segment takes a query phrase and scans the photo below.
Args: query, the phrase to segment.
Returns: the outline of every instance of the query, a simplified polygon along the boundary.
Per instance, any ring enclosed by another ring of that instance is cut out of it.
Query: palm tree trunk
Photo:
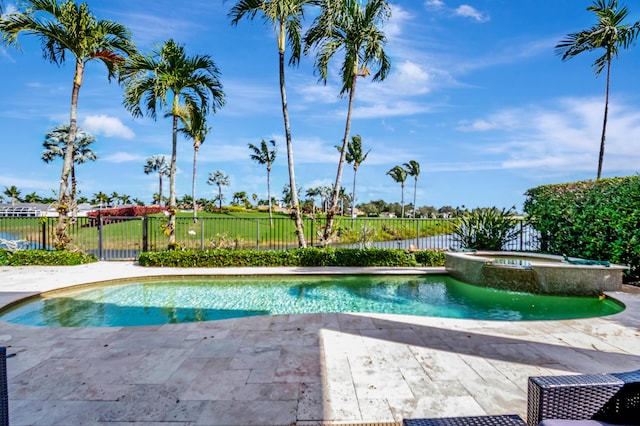
[[[401,215],[403,219],[405,216],[404,212],[405,208],[404,201],[404,182],[402,182],[401,185]]]
[[[171,251],[176,248],[175,228],[177,207],[176,208],[175,177],[176,173],[177,151],[178,116],[175,112],[173,115],[172,144],[172,151],[170,167],[170,185],[169,208],[169,221],[167,229],[169,239],[168,243],[168,247]],[[174,107],[171,111],[177,111],[178,96],[174,93]]]
[[[357,78],[357,72],[353,72],[352,81],[349,96],[349,100],[345,131],[342,147],[340,151],[340,158],[330,207],[327,213],[326,224],[323,237],[323,244],[328,244],[330,241],[338,200],[342,176],[348,144],[350,132],[352,111],[353,107]]]
[[[353,182],[352,199],[351,210],[352,226],[353,228],[354,220],[354,212],[356,201],[356,184],[357,168],[354,168],[354,177]]]
[[[413,216],[414,220],[416,217],[416,208],[417,210],[416,202],[417,184],[417,179],[418,181],[417,175],[414,179],[414,188],[413,207]]]
[[[285,83],[285,52],[284,48],[285,24],[281,19],[278,45],[279,43],[279,69],[280,87],[287,148],[288,165],[292,206],[294,216],[296,232],[298,239],[299,247],[304,248],[306,244],[304,233],[304,226],[302,218],[302,213],[300,209],[295,178],[293,151],[292,140],[289,119]]]
[[[270,170],[268,169],[267,177],[268,195],[269,216],[270,222],[270,227],[273,227],[272,209],[272,205],[270,189]]]
[[[603,124],[598,162],[597,179],[601,178],[602,167],[604,155],[605,145],[606,131],[608,116],[609,93],[610,83],[611,57],[609,56],[607,63],[606,89],[605,102],[605,106]]]
[[[73,195],[67,195],[69,177],[73,164],[73,142],[75,141],[77,125],[77,106],[80,87],[81,87],[84,68],[84,63],[81,61],[76,61],[75,73],[71,97],[70,120],[69,130],[67,139],[59,190],[57,210],[58,214],[58,218],[55,231],[55,239],[54,244],[56,249],[61,250],[65,249],[69,241],[67,233],[67,224],[69,212],[72,211]]]
[[[161,208],[162,206],[162,192],[163,188],[162,179],[162,171],[160,168],[159,173],[159,196],[158,203]]]
[[[193,223],[197,223],[197,216],[196,193],[196,176],[197,154],[199,149],[199,145],[200,145],[199,141],[195,140],[194,143],[194,157],[193,162],[192,185],[192,193],[193,215]]]

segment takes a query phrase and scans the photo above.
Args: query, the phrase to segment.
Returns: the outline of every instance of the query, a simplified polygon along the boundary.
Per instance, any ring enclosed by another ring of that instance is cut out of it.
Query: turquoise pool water
[[[0,320],[27,325],[77,327],[136,326],[216,320],[261,315],[331,312],[369,312],[441,317],[498,320],[549,320],[603,316],[620,312],[623,308],[619,303],[608,299],[533,295],[478,287],[463,283],[444,275],[419,276],[341,276],[198,278],[168,278],[95,286],[52,292],[24,302],[0,313]]]

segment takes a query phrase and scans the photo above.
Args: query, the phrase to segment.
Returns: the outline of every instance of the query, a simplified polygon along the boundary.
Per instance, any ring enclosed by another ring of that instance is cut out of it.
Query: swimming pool
[[[496,320],[539,320],[581,318],[610,315],[622,311],[623,305],[610,299],[537,295],[478,287],[463,283],[445,275],[418,276],[356,276],[210,277],[140,279],[134,282],[117,282],[49,292],[27,300],[0,312],[0,321],[39,326],[92,327],[154,325],[216,320],[261,315],[331,312],[365,312]]]

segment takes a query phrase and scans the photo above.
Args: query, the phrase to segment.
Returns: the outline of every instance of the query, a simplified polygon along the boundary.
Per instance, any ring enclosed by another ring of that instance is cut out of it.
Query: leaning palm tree
[[[401,189],[402,193],[401,200],[401,217],[404,218],[404,191],[405,183],[407,176],[408,172],[403,167],[399,166],[395,166],[386,173],[386,174],[392,177],[393,180],[401,184]]]
[[[98,20],[91,12],[86,3],[77,4],[72,0],[68,0],[58,4],[57,0],[24,0],[24,12],[16,12],[0,17],[0,32],[6,45],[17,45],[19,33],[36,35],[42,40],[44,58],[58,65],[64,62],[67,54],[71,54],[75,60],[75,71],[71,96],[69,131],[61,175],[57,207],[58,219],[55,231],[55,240],[54,244],[57,249],[63,249],[68,245],[67,224],[69,216],[73,211],[74,194],[68,194],[69,178],[73,163],[73,144],[76,138],[78,96],[82,84],[85,67],[89,61],[96,59],[104,63],[107,68],[109,80],[115,76],[119,66],[127,56],[135,53],[135,46],[126,27],[120,24],[105,20]]]
[[[416,201],[417,185],[418,179],[420,172],[420,165],[416,160],[411,160],[407,163],[403,163],[408,175],[414,177],[414,181],[413,212],[413,216],[415,219],[415,213],[417,208]]]
[[[5,187],[5,189],[3,193],[5,195],[11,199],[11,205],[14,206],[16,201],[20,201],[20,197],[21,191],[14,185],[13,185],[9,187]]]
[[[583,52],[604,49],[603,55],[597,58],[593,64],[593,68],[597,77],[606,67],[606,89],[604,114],[598,161],[597,180],[601,176],[605,145],[606,131],[608,116],[611,65],[613,58],[617,57],[620,48],[627,48],[634,40],[640,28],[640,22],[636,22],[632,27],[623,23],[629,12],[626,6],[618,7],[618,0],[597,0],[586,10],[595,12],[599,22],[589,29],[567,35],[556,47],[557,54],[561,56],[563,61],[570,59]]]
[[[181,107],[196,108],[204,115],[224,105],[224,95],[219,78],[219,70],[209,55],[188,56],[183,46],[170,39],[147,55],[138,54],[131,56],[123,66],[123,74],[125,81],[125,107],[136,117],[142,117],[144,113],[156,120],[158,108],[165,108],[173,119],[172,132],[172,151],[170,165],[169,221],[166,227],[166,231],[169,238],[168,247],[173,250],[177,247],[175,239],[175,228],[177,208],[175,187],[178,125]]]
[[[352,141],[347,144],[347,151],[345,155],[345,159],[348,164],[352,164],[354,172],[352,196],[351,199],[351,216],[353,220],[356,200],[356,178],[358,169],[361,163],[365,161],[371,150],[370,150],[363,154],[361,137],[358,135],[352,137]],[[337,146],[336,148],[340,151],[343,147]]]
[[[218,188],[218,194],[217,198],[219,202],[219,207],[220,213],[222,210],[222,203],[223,199],[222,190],[222,186],[229,186],[230,184],[229,178],[222,170],[218,170],[210,173],[207,182],[210,185],[216,185]]]
[[[71,195],[74,199],[77,189],[77,183],[75,169],[75,164],[81,164],[90,161],[94,161],[98,158],[96,153],[92,151],[89,146],[96,141],[94,136],[77,126],[76,136],[73,145],[73,161],[71,169]],[[42,159],[46,164],[59,157],[64,160],[69,131],[69,126],[64,124],[56,127],[45,135],[45,139],[43,143],[44,149],[42,153]]]
[[[249,157],[261,165],[266,165],[267,173],[267,189],[270,226],[273,226],[272,207],[270,185],[270,174],[273,162],[275,161],[277,151],[275,140],[270,140],[269,142],[274,149],[270,149],[266,141],[263,139],[259,148],[253,144],[249,143],[248,146],[252,153]]]
[[[205,116],[198,109],[191,105],[190,108],[186,109],[181,117],[181,121],[183,122],[183,127],[178,130],[193,141],[194,156],[193,159],[192,184],[192,192],[191,196],[193,209],[193,222],[197,223],[196,183],[196,175],[197,155],[202,144],[211,128],[207,125]]]
[[[302,49],[301,44],[301,29],[306,7],[320,4],[320,0],[239,0],[229,13],[234,25],[246,15],[252,20],[259,11],[267,22],[273,25],[277,34],[277,39],[279,59],[279,81],[288,159],[289,185],[292,190],[292,205],[299,247],[307,247],[304,235],[304,226],[296,187],[292,138],[289,119],[285,83],[285,54],[288,43],[292,52],[289,61],[289,65],[298,65]]]
[[[343,169],[349,140],[355,91],[358,77],[367,77],[371,72],[369,67],[376,67],[377,70],[373,76],[373,81],[381,81],[385,79],[390,69],[390,62],[383,48],[386,42],[386,36],[379,28],[390,16],[391,10],[387,0],[370,0],[363,6],[361,0],[323,0],[322,11],[305,37],[305,51],[317,49],[315,65],[320,75],[320,79],[326,84],[328,73],[329,61],[337,52],[344,52],[344,59],[341,70],[342,86],[340,96],[349,95],[346,124],[330,208],[328,212],[324,235],[325,243],[330,238],[339,197]]]
[[[159,179],[159,195],[158,202],[161,207],[162,205],[163,176],[169,176],[169,165],[166,156],[162,155],[157,155],[147,158],[146,162],[144,166],[144,174],[158,173]]]

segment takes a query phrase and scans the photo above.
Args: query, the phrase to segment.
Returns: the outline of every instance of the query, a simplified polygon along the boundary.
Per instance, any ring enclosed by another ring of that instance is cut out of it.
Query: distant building
[[[9,203],[0,203],[0,217],[57,217],[58,215],[57,211],[50,204],[30,203],[16,203],[12,205]],[[94,207],[87,203],[83,203],[78,205],[77,217],[86,217],[88,212],[94,210]]]

